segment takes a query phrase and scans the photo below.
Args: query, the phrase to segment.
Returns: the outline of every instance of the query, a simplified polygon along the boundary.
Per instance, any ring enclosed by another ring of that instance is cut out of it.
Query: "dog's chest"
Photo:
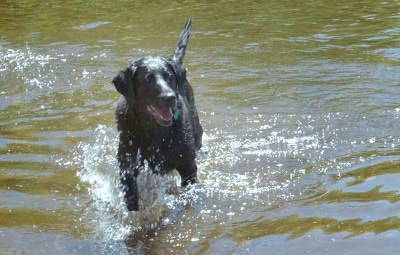
[[[183,145],[182,147],[183,141],[180,139],[175,139],[172,137],[160,137],[157,142],[150,140],[147,142],[141,141],[142,147],[140,151],[141,156],[147,160],[151,160],[155,161],[160,160],[167,160],[175,155],[173,154],[179,153],[184,150]]]

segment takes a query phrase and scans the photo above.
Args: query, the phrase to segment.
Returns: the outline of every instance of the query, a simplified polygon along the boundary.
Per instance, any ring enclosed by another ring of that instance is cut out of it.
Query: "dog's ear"
[[[133,64],[128,67],[120,72],[112,81],[117,91],[122,94],[125,98],[128,104],[129,105],[133,105],[135,96],[134,81],[134,77],[137,67],[137,66]]]
[[[179,65],[181,65],[183,61],[183,57],[184,57],[187,45],[189,40],[191,29],[191,23],[192,17],[190,17],[187,21],[180,35],[172,60]]]
[[[172,70],[176,79],[178,89],[181,95],[185,95],[184,84],[186,81],[186,69],[183,65],[179,65],[175,62],[172,60],[168,60],[168,64]]]

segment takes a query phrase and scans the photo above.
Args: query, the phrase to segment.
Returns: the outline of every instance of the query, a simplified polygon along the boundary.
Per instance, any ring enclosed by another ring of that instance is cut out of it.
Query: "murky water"
[[[329,2],[313,1],[224,1],[207,3],[159,1],[7,1],[0,2],[0,254],[354,254],[398,254],[400,235],[400,1]],[[133,213],[126,211],[118,184],[118,169],[116,159],[117,133],[114,122],[114,110],[119,96],[110,80],[134,58],[146,55],[171,55],[183,24],[193,14],[193,31],[185,61],[190,82],[194,88],[201,121],[205,131],[204,146],[198,158],[200,184],[184,189],[178,188],[179,178],[175,175],[165,178],[141,174],[141,181],[151,187],[141,202],[145,205],[142,211]]]

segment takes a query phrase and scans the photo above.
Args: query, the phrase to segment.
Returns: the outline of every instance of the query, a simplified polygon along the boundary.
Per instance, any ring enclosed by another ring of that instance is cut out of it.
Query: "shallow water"
[[[400,175],[400,105],[399,101],[400,75],[400,1],[368,1],[349,3],[306,1],[231,2],[227,1],[203,3],[162,1],[151,3],[143,1],[57,1],[2,1],[0,11],[0,254],[346,254],[398,254],[400,235],[400,194],[398,186]],[[133,59],[147,55],[171,55],[184,21],[194,14],[191,39],[184,62],[195,94],[201,122],[205,130],[204,145],[198,157],[200,183],[185,189],[178,188],[179,178],[176,174],[165,178],[141,174],[141,182],[152,187],[143,194],[141,212],[131,213],[125,209],[118,185],[118,169],[116,159],[117,134],[114,121],[114,110],[119,96],[110,80]]]

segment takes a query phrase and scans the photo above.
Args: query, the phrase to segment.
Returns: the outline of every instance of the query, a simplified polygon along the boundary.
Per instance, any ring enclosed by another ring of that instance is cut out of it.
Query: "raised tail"
[[[176,47],[174,53],[172,60],[176,63],[180,65],[182,64],[184,55],[185,55],[187,45],[189,40],[191,29],[191,25],[192,17],[190,17],[187,21],[181,33]]]

